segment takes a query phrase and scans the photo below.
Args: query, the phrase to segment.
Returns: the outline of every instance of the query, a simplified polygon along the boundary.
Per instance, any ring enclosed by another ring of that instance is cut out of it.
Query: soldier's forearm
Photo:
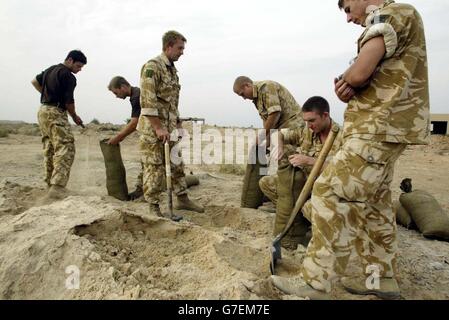
[[[280,112],[275,112],[277,113],[270,114],[267,119],[264,123],[264,129],[268,131],[266,132],[269,133],[269,130],[274,129],[280,118]]]
[[[356,60],[346,72],[343,76],[344,81],[346,82],[354,88],[358,88],[363,87],[375,72],[377,67],[386,53],[385,45],[383,37],[377,37],[368,41],[362,48]]]
[[[132,118],[130,122],[128,124],[119,134],[121,140],[123,140],[124,139],[135,131],[136,131],[138,120],[138,118]]]
[[[74,103],[69,103],[71,104],[66,104],[66,107],[67,111],[70,115],[72,117],[76,116],[75,105]]]
[[[160,121],[159,117],[152,116],[148,116],[149,119],[152,127],[153,127],[154,130],[160,130],[162,126],[161,122]]]

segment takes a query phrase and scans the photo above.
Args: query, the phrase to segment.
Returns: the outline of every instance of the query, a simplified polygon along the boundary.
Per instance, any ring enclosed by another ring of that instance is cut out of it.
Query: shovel
[[[169,143],[165,141],[164,149],[165,157],[166,175],[166,179],[168,198],[169,218],[173,221],[177,222],[182,221],[183,217],[175,215],[173,212],[173,199],[172,195],[173,191],[171,175],[171,167],[170,150]]]
[[[281,241],[285,236],[293,224],[297,215],[300,211],[308,199],[312,190],[314,183],[316,179],[319,175],[322,169],[324,163],[333,145],[336,136],[339,130],[331,130],[328,136],[321,152],[317,160],[314,165],[312,170],[298,198],[291,214],[288,222],[282,233],[276,236],[272,243],[270,250],[271,259],[270,262],[270,270],[272,275],[276,274],[275,273],[275,268],[278,260],[282,259],[281,248]]]

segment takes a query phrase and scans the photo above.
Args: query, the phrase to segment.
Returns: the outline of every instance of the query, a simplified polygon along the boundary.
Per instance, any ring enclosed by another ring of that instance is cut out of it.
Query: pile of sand
[[[124,209],[118,201],[110,201],[109,197],[71,197],[48,206],[32,208],[17,216],[10,216],[0,223],[0,299],[65,299],[70,298],[93,299],[138,298],[153,299],[242,299],[275,298],[280,296],[268,284],[268,230],[271,218],[258,216],[257,212],[241,210],[236,208],[209,207],[205,216],[186,216],[187,221],[180,224]],[[66,267],[75,266],[80,270],[80,290],[66,290]],[[204,227],[197,225],[194,221],[201,223]]]

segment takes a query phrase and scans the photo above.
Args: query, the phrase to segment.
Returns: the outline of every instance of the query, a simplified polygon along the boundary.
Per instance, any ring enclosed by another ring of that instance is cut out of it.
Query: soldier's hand
[[[296,155],[291,155],[289,158],[289,162],[295,167],[301,167],[310,165],[310,157],[299,154],[294,154]]]
[[[335,88],[335,92],[337,96],[341,101],[345,103],[349,102],[351,98],[356,94],[355,90],[347,83],[342,79],[336,78],[334,80]]]
[[[162,128],[161,128],[156,130],[156,134],[159,140],[163,143],[170,141],[170,135],[169,133],[166,129]]]
[[[72,116],[72,119],[76,125],[80,126],[84,128],[83,122],[81,118],[78,115],[74,114],[76,115]]]
[[[117,145],[121,142],[121,138],[118,136],[114,136],[116,137],[111,138],[107,143],[111,145]]]

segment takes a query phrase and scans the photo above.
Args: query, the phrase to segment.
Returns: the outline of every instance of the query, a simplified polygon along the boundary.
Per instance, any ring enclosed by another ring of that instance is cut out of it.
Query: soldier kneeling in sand
[[[339,132],[336,138],[332,149],[329,154],[328,159],[337,152],[342,142],[340,126],[332,120],[330,116],[330,108],[328,103],[323,97],[312,97],[306,101],[302,109],[303,119],[308,125],[300,129],[282,129],[279,135],[279,158],[281,159],[277,174],[263,177],[259,182],[259,185],[264,194],[277,206],[274,230],[274,237],[282,232],[288,221],[296,199],[302,188],[316,161],[331,130]],[[307,234],[310,224],[303,218],[299,216],[297,221],[291,231],[286,236],[281,243],[285,247],[291,249],[296,249],[297,244],[302,244],[306,246],[310,238]],[[296,153],[287,158],[283,156],[284,145],[297,145]]]

